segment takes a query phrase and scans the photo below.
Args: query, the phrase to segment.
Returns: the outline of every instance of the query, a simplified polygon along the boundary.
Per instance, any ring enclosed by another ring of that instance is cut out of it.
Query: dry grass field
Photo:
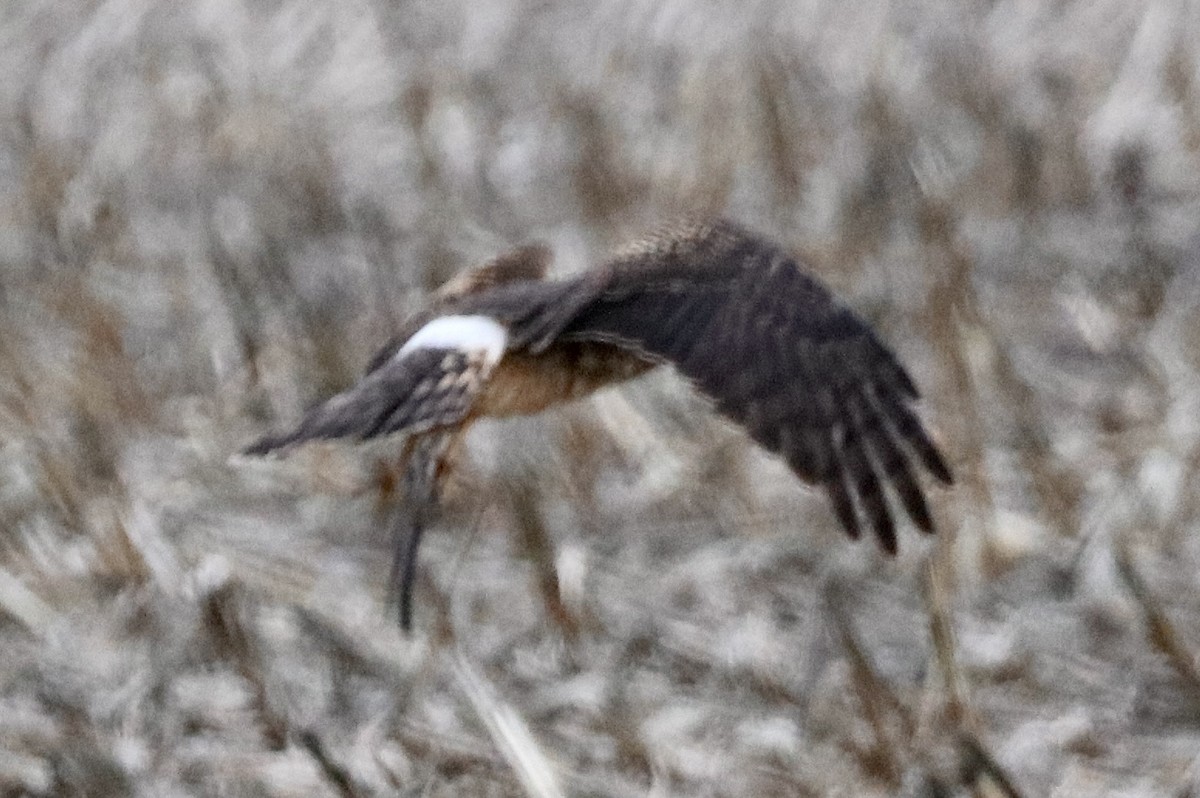
[[[82,796],[1200,796],[1200,5],[1182,0],[804,0],[601,2],[358,0],[6,0],[0,10],[0,796]],[[481,424],[422,553],[415,635],[403,639],[386,604],[398,443],[312,445],[280,460],[247,459],[238,449],[349,382],[423,296],[458,271],[523,241],[548,241],[562,275],[584,269],[631,236],[682,212],[723,213],[784,243],[882,331],[924,388],[921,409],[956,469],[957,486],[933,491],[938,537],[904,527],[897,559],[843,537],[827,504],[666,371],[540,417]]]

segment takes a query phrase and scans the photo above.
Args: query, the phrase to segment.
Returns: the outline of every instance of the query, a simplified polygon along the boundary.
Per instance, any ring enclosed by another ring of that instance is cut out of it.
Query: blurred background
[[[0,11],[0,733],[0,795],[84,796],[918,795],[1190,796],[1200,794],[1200,612],[1197,484],[1200,384],[1200,6],[1167,0],[617,2],[306,0],[198,0],[194,2],[8,0]],[[398,443],[311,446],[282,460],[252,461],[236,451],[350,381],[427,292],[460,270],[525,241],[549,242],[561,275],[587,268],[617,244],[682,212],[725,214],[780,241],[877,326],[923,386],[922,408],[960,481],[933,494],[941,534],[928,539],[905,527],[897,559],[843,538],[826,503],[666,372],[538,418],[480,424],[422,556],[415,636],[402,640],[386,603]]]

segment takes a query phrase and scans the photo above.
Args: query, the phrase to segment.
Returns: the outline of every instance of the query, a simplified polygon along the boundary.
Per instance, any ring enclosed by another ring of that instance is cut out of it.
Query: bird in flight
[[[246,449],[246,454],[261,455],[315,439],[363,439],[405,433],[406,541],[397,543],[392,577],[403,630],[410,630],[417,547],[437,505],[450,451],[477,418],[532,414],[641,374],[668,363],[713,401],[717,411],[744,427],[759,445],[781,457],[800,479],[825,489],[840,525],[855,539],[868,527],[888,554],[897,551],[896,524],[883,489],[889,484],[909,518],[925,533],[935,528],[917,472],[923,467],[944,485],[953,483],[951,470],[912,407],[919,394],[910,376],[870,327],[778,246],[729,221],[683,221],[633,242],[599,267],[573,277],[548,279],[550,252],[542,246],[521,247],[451,281],[373,359],[357,384],[311,409],[291,431],[261,439]]]

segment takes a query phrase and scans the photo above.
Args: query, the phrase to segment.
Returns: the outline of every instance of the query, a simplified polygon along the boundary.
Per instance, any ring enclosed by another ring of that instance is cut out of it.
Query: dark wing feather
[[[841,524],[857,538],[863,517],[888,552],[896,551],[895,525],[884,496],[884,483],[892,485],[908,515],[922,530],[932,531],[933,522],[910,460],[910,452],[943,483],[952,482],[950,470],[910,406],[918,391],[902,366],[868,326],[780,249],[727,223],[689,226],[648,239],[608,265],[602,290],[587,292],[588,300],[559,330],[562,340],[609,341],[670,362],[714,400],[719,411],[746,427],[757,443],[782,456],[801,478],[825,487]]]
[[[349,437],[364,439],[396,432],[416,433],[457,423],[466,416],[490,373],[491,367],[480,354],[448,349],[417,349],[400,357],[394,356],[381,362],[354,386],[308,411],[294,430],[287,433],[265,437],[245,450],[247,454],[260,455],[284,447],[310,440]]]

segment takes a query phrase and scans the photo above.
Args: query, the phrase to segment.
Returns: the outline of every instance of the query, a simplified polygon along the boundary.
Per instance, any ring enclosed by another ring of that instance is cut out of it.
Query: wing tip
[[[856,540],[860,539],[862,532],[857,513],[851,494],[847,487],[844,477],[839,470],[825,480],[825,489],[831,501],[836,516],[841,526],[851,539]]]
[[[898,540],[894,524],[889,517],[887,524],[875,528],[876,537],[884,553],[891,557],[895,557],[898,553]]]
[[[935,445],[926,453],[925,464],[928,469],[939,482],[946,486],[951,486],[956,483],[956,479],[950,467],[941,451]]]
[[[274,453],[293,443],[294,434],[272,434],[261,437],[240,450],[241,455],[256,457],[263,457]]]

